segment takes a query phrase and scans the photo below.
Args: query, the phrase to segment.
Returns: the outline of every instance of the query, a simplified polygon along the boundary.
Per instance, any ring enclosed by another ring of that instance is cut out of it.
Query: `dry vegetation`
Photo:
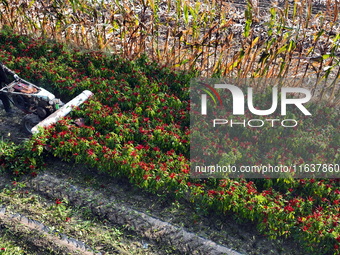
[[[0,24],[9,26],[21,34],[44,36],[84,48],[98,48],[119,54],[126,58],[131,59],[146,53],[152,60],[184,70],[196,70],[202,75],[208,76],[215,75],[231,77],[296,77],[301,83],[302,79],[313,79],[315,88],[321,84],[322,88],[321,95],[335,99],[340,90],[337,81],[340,73],[339,64],[339,2],[328,0],[322,4],[309,0],[297,1],[264,2],[250,1],[242,4],[223,1],[201,0],[197,1],[179,0],[137,0],[133,1],[73,0],[59,1],[19,0],[13,1],[1,0],[0,5]]]

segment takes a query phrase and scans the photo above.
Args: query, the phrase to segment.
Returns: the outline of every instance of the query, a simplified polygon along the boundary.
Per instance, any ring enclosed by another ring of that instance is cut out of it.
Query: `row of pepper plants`
[[[189,80],[199,74],[193,73],[183,73],[149,62],[145,56],[131,62],[109,53],[70,48],[63,44],[16,35],[6,29],[0,33],[0,59],[22,77],[53,92],[66,102],[87,88],[94,93],[94,97],[61,121],[39,133],[23,144],[17,145],[3,140],[0,145],[0,166],[15,175],[28,174],[36,175],[43,170],[46,158],[52,156],[65,160],[89,165],[116,178],[125,178],[139,187],[155,193],[160,193],[188,199],[207,213],[221,215],[231,215],[240,220],[255,222],[262,233],[272,238],[283,237],[295,237],[310,253],[325,254],[338,254],[340,250],[339,208],[340,192],[338,179],[194,179],[190,177],[189,158],[189,122]],[[271,129],[272,134],[258,132],[254,135],[247,134],[248,130],[241,135],[231,133],[224,138],[238,161],[251,163],[265,150],[268,158],[272,158],[274,163],[283,163],[295,157],[299,160],[307,160],[310,155],[322,162],[334,163],[339,160],[339,128],[336,116],[326,107],[315,107],[323,128],[317,123],[310,123],[308,132],[313,135],[310,141],[306,141],[302,130],[296,135],[291,135],[289,142],[293,143],[297,151],[290,151],[280,145],[279,140],[284,134],[278,129]],[[263,148],[266,143],[257,142],[270,135],[273,146],[267,149]],[[81,127],[74,124],[74,119],[82,117],[85,121],[85,125]],[[323,146],[322,152],[315,153],[311,152],[313,146]],[[295,156],[300,147],[301,155]]]

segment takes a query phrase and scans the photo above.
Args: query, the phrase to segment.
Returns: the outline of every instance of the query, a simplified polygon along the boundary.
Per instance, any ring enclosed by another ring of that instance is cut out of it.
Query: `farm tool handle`
[[[92,96],[94,96],[92,92],[88,90],[84,90],[84,91],[70,101],[64,105],[59,109],[40,122],[30,130],[33,134],[39,132],[39,129],[45,127],[49,126],[55,123],[63,117],[65,116],[72,111],[74,107],[78,107]]]

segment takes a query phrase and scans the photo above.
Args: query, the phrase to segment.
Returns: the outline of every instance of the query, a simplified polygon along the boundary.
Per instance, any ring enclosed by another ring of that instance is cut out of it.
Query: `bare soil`
[[[14,112],[13,116],[8,116],[8,115],[3,108],[3,106],[1,100],[0,101],[0,138],[5,140],[12,141],[18,144],[29,138],[27,134],[23,131],[22,125],[21,123],[22,119],[25,115],[26,114],[14,107],[12,108]]]

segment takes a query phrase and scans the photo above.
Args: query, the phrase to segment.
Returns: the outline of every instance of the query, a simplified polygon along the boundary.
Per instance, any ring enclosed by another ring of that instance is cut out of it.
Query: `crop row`
[[[0,57],[6,65],[15,70],[20,76],[48,89],[59,95],[66,101],[85,89],[93,91],[95,96],[80,108],[73,111],[72,115],[34,136],[22,146],[4,142],[0,144],[0,165],[15,175],[29,172],[33,176],[43,169],[46,157],[54,156],[65,160],[89,165],[114,177],[127,178],[132,183],[151,192],[161,193],[188,199],[207,213],[233,214],[237,219],[255,221],[263,233],[273,238],[281,236],[292,236],[301,241],[308,251],[320,254],[338,253],[340,240],[339,219],[340,192],[338,179],[195,179],[190,177],[189,141],[190,137],[189,121],[189,80],[198,74],[176,72],[148,61],[145,56],[133,61],[127,61],[115,55],[92,51],[81,51],[67,48],[64,44],[51,42],[41,39],[30,39],[7,31],[0,33]],[[339,146],[338,123],[330,108],[314,106],[320,117],[309,124],[310,141],[305,138],[305,131],[299,129],[297,135],[292,134],[286,143],[291,143],[294,150],[290,151],[282,146],[279,138],[290,134],[283,134],[281,129],[273,129],[269,133],[258,131],[254,135],[250,129],[245,129],[241,135],[236,131],[223,138],[230,149],[230,154],[239,162],[255,163],[263,152],[276,163],[280,161],[285,164],[299,152],[302,160],[310,160],[311,155],[317,160],[336,162],[339,158]],[[74,119],[82,117],[85,121],[85,125],[81,127],[74,124]],[[266,137],[271,139],[272,146],[263,148],[268,141],[262,143],[258,140]],[[323,150],[312,152],[313,147],[322,146]]]

